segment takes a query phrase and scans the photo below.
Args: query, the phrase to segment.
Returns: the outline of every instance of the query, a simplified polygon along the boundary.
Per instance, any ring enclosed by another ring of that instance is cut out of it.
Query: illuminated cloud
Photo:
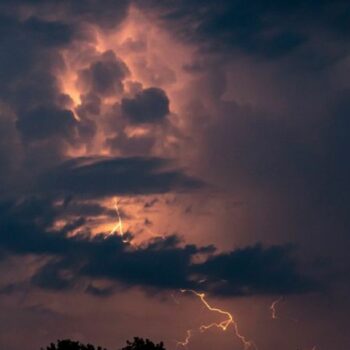
[[[129,73],[129,71],[125,63],[118,59],[113,51],[106,51],[99,56],[97,60],[91,63],[89,67],[84,69],[79,72],[79,83],[82,87],[82,89],[87,90],[88,93],[97,95],[98,96],[115,96],[123,92],[123,81]]]

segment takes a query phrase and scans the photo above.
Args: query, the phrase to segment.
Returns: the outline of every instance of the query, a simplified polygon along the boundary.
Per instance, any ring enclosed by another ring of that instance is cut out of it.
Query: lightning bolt
[[[119,234],[122,238],[124,236],[123,227],[123,225],[119,210],[117,198],[114,198],[114,209],[115,209],[118,221],[116,225],[113,228],[110,233],[110,235],[112,235],[119,230]]]
[[[177,347],[180,346],[187,347],[187,346],[189,343],[192,336],[192,332],[194,331],[190,330],[187,330],[187,335],[184,341],[178,341],[177,343]]]
[[[272,302],[269,309],[271,310],[271,315],[272,319],[276,320],[277,319],[281,319],[281,317],[277,316],[277,312],[276,308],[279,303],[285,299],[282,297],[280,297],[280,298]],[[294,318],[286,317],[288,318],[284,318],[297,323],[298,321],[298,320]],[[314,350],[313,348],[312,350]]]
[[[197,296],[208,310],[218,313],[225,316],[227,318],[219,323],[214,322],[210,324],[206,325],[201,325],[199,328],[200,331],[203,332],[214,327],[219,328],[223,331],[226,331],[230,325],[232,325],[236,336],[242,343],[244,347],[244,350],[254,349],[257,350],[256,345],[252,341],[248,340],[239,332],[238,325],[231,313],[227,311],[212,306],[207,302],[205,293],[199,293],[193,290],[184,290],[184,289],[180,291],[183,293],[188,292],[193,294]],[[178,342],[177,345],[187,346],[190,340],[192,334],[192,330],[188,330],[186,339],[182,342]]]
[[[283,300],[283,297],[280,297],[280,298],[274,301],[273,302],[270,307],[272,319],[278,319],[277,312],[276,313],[276,308],[277,304]]]
[[[123,224],[119,209],[118,205],[118,201],[117,198],[114,198],[114,207],[117,217],[117,223],[110,232],[110,235],[114,235],[117,231],[122,240],[122,242],[126,244],[130,244],[130,245],[134,246],[134,244],[131,240],[126,237],[125,239],[124,235]]]

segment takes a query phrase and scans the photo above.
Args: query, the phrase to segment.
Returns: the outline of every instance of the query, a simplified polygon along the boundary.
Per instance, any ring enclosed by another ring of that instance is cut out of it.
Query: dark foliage
[[[165,350],[163,343],[162,341],[158,344],[153,343],[153,342],[148,339],[145,340],[142,338],[135,337],[133,341],[134,342],[127,341],[127,346],[121,349],[122,350]]]
[[[65,340],[58,340],[56,344],[52,343],[45,349],[42,348],[41,350],[108,350],[99,346],[97,347],[90,344],[85,345],[77,341]],[[148,339],[146,339],[135,337],[133,341],[127,341],[127,345],[120,350],[165,350],[163,342],[156,344]]]
[[[66,339],[68,340],[59,340],[57,341],[57,345],[53,343],[49,344],[51,345],[45,348],[47,349],[46,350],[108,350],[99,346],[97,348],[94,346],[90,344],[85,345],[77,341],[73,341]],[[41,349],[41,350],[45,350],[45,349]]]

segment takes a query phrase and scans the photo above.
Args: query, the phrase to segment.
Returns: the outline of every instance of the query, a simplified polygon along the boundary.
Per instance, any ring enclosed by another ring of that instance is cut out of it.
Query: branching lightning
[[[240,333],[238,329],[238,325],[231,313],[229,312],[210,305],[205,298],[206,297],[204,293],[199,293],[193,290],[181,290],[182,293],[188,292],[193,294],[197,296],[208,310],[218,313],[225,316],[227,318],[219,323],[215,322],[207,325],[201,325],[199,328],[200,331],[203,332],[214,327],[219,328],[225,332],[231,324],[232,325],[236,336],[237,336],[244,346],[244,350],[254,349],[257,350],[256,346],[253,341],[248,340]],[[189,342],[192,335],[192,330],[188,330],[186,339],[182,342],[178,342],[177,345],[188,346]]]
[[[273,302],[270,307],[272,319],[278,319],[276,308],[277,304],[281,302],[283,299],[283,297],[280,297],[280,298],[274,301]]]

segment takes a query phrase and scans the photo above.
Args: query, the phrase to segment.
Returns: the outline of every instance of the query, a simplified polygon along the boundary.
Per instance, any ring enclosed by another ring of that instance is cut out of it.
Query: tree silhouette
[[[108,350],[99,346],[96,349],[94,345],[89,344],[85,345],[77,341],[73,341],[68,339],[66,340],[59,340],[58,339],[57,344],[51,343],[47,348],[46,346],[46,350]],[[44,350],[43,348],[40,350]]]
[[[145,340],[142,338],[135,337],[133,341],[134,342],[127,341],[127,346],[121,349],[122,350],[165,350],[163,343],[162,341],[158,344],[153,343],[153,342],[148,339]]]
[[[97,347],[90,344],[85,345],[77,341],[73,341],[68,339],[64,340],[57,340],[57,344],[51,343],[46,349],[42,348],[40,350],[108,350],[99,346]],[[148,339],[138,338],[140,337],[135,337],[133,341],[127,341],[127,345],[119,350],[165,350],[163,342],[156,344]]]

